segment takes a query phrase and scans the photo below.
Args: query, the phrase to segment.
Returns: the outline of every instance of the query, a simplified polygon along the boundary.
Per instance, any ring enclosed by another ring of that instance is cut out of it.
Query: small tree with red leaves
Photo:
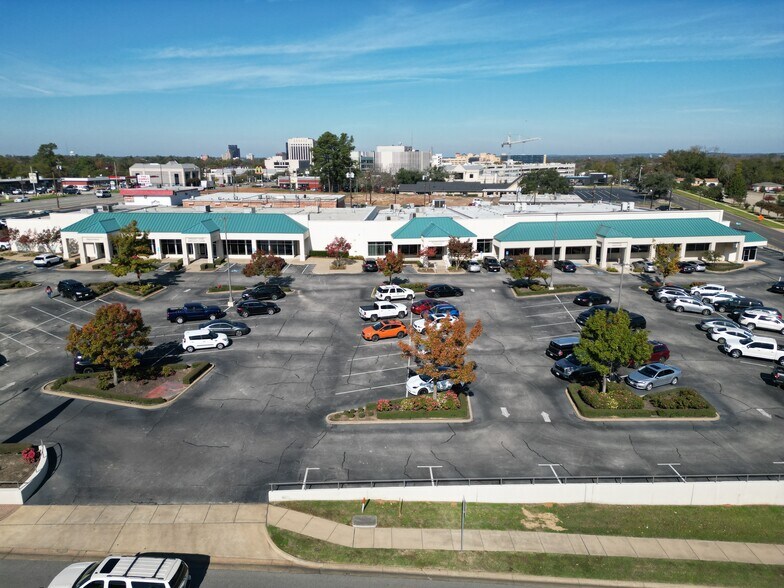
[[[335,267],[341,267],[345,266],[345,260],[348,256],[349,252],[351,249],[351,244],[343,237],[335,237],[332,242],[327,245],[326,250],[328,256],[335,259],[334,263]]]
[[[247,277],[257,276],[261,275],[268,279],[271,277],[276,277],[280,276],[282,271],[285,267],[286,263],[282,258],[266,252],[262,250],[256,250],[252,255],[249,263],[243,268],[242,273]]]

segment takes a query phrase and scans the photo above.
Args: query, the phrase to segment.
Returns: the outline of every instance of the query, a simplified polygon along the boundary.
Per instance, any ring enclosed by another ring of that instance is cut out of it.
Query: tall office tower
[[[242,156],[240,154],[240,150],[237,145],[228,145],[228,150],[229,158],[232,159],[238,159]]]
[[[312,151],[314,144],[314,140],[310,138],[290,138],[286,143],[286,155],[289,160],[305,161],[309,163],[312,161]]]

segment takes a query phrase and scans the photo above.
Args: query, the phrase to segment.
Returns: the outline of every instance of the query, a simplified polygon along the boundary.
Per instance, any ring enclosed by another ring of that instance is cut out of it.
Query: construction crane
[[[542,139],[537,137],[523,139],[518,136],[518,139],[514,140],[511,137],[511,135],[507,135],[507,139],[501,144],[502,149],[507,146],[511,147],[514,144],[518,144],[530,142]]]

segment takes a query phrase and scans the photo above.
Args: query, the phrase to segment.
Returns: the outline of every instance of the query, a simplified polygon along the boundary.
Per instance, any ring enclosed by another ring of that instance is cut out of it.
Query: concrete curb
[[[97,397],[81,395],[73,393],[56,391],[47,389],[54,381],[47,382],[41,389],[42,393],[50,395],[87,401],[92,402],[96,402],[130,408],[146,410],[159,410],[172,405],[176,402],[192,387],[201,380],[215,368],[215,364],[210,363],[210,366],[201,373],[199,377],[188,385],[175,397],[171,400],[156,404],[151,405],[135,404],[122,401]]]
[[[330,421],[329,418],[332,414],[338,414],[342,412],[331,413],[324,418],[328,425],[340,425],[355,426],[380,425],[384,426],[391,425],[405,425],[409,424],[426,425],[441,424],[446,423],[453,424],[470,423],[474,421],[470,398],[466,395],[466,400],[468,404],[468,419],[439,418],[425,419],[379,419],[367,421]]]
[[[569,393],[568,388],[564,388],[565,392],[568,401],[576,417],[585,422],[596,422],[604,424],[609,423],[643,422],[670,423],[686,422],[686,423],[719,421],[721,417],[718,411],[716,417],[661,417],[655,416],[643,418],[639,417],[597,417],[595,418],[583,416],[575,404]]]
[[[146,300],[155,297],[155,296],[164,292],[168,289],[168,286],[162,286],[161,289],[144,296],[141,296],[124,292],[118,288],[123,284],[118,284],[118,286],[111,291],[126,297],[131,298],[137,300]],[[108,294],[109,292],[105,293]]]

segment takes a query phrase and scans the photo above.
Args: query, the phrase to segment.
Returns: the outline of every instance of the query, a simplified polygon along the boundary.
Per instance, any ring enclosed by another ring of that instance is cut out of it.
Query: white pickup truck
[[[752,337],[733,342],[729,341],[720,347],[722,350],[733,358],[738,358],[743,356],[769,360],[774,361],[780,365],[784,366],[784,346],[779,345],[775,339],[764,337]]]
[[[369,320],[376,321],[382,318],[404,318],[408,313],[408,309],[404,304],[388,302],[376,302],[368,305],[363,305],[359,307],[359,316],[364,320]]]

